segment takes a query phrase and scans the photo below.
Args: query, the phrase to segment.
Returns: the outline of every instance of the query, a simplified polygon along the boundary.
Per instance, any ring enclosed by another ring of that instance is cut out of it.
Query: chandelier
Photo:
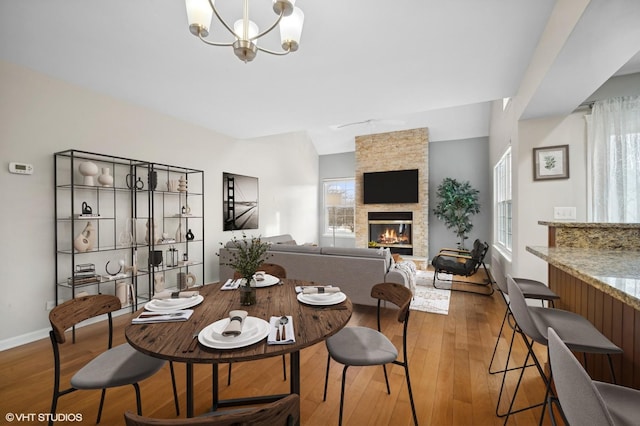
[[[273,10],[277,16],[273,24],[263,31],[259,32],[258,26],[249,19],[249,7],[248,0],[243,0],[243,18],[236,20],[232,27],[223,19],[215,6],[215,0],[186,0],[186,6],[190,32],[204,43],[214,46],[228,46],[232,47],[236,56],[245,63],[253,60],[259,51],[282,56],[298,50],[303,25],[304,15],[300,9],[294,6],[296,0],[273,0]],[[206,39],[209,34],[209,30],[213,14],[227,30],[231,33],[235,40],[231,42],[216,42]],[[257,40],[270,32],[279,26],[282,50],[278,51],[267,49],[258,45]]]

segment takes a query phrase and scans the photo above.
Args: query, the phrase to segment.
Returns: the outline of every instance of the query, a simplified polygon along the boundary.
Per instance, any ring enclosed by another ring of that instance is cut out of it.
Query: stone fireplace
[[[368,247],[370,240],[389,248],[396,253],[421,257],[428,257],[428,220],[429,214],[428,191],[428,128],[415,129],[381,134],[356,136],[356,227],[355,231],[356,247]],[[418,169],[418,203],[370,204],[363,204],[363,173],[400,170]],[[370,219],[370,215],[394,213],[410,213],[411,219],[388,219],[392,220],[408,221],[412,223],[395,223],[391,229],[386,230],[376,228],[383,223],[370,224],[370,220],[388,220],[387,216],[380,219]],[[407,243],[406,238],[410,238],[411,242]],[[377,227],[371,229],[372,224]]]
[[[413,254],[412,237],[412,212],[368,212],[369,234],[368,240],[375,243],[378,247],[388,247],[392,253],[411,255]]]

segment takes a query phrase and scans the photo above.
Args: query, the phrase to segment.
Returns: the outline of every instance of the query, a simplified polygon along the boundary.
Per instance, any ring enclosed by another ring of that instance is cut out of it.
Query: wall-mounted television
[[[363,174],[363,184],[364,204],[414,203],[418,203],[419,199],[418,194],[418,169],[413,169],[409,170],[402,170],[379,172],[371,172]]]

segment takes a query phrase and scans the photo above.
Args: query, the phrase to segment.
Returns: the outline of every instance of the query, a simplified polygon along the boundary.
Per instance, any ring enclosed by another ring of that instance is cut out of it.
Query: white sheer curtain
[[[595,102],[591,116],[587,118],[588,128],[588,149],[591,221],[614,223],[640,223],[640,95],[609,99]]]

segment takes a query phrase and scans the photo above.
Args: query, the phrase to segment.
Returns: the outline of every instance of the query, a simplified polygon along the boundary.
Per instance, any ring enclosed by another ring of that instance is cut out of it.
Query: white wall
[[[212,282],[218,279],[218,259],[216,255],[220,242],[229,240],[231,232],[222,232],[222,171],[259,177],[260,190],[260,229],[246,232],[251,235],[293,234],[296,239],[313,242],[317,234],[317,206],[318,156],[310,140],[304,134],[293,134],[247,141],[238,141],[204,128],[87,90],[5,62],[0,62],[0,157],[4,163],[0,175],[0,234],[4,241],[0,246],[2,277],[0,284],[0,350],[46,336],[49,327],[45,301],[54,300],[54,276],[53,153],[67,149],[78,149],[205,170],[205,233],[206,281]],[[11,160],[34,164],[35,173],[30,176],[8,174],[8,164]]]
[[[586,124],[584,118],[585,112],[577,112],[568,116],[531,120],[523,120],[518,123],[519,144],[517,157],[513,157],[514,173],[517,173],[517,201],[514,205],[514,248],[515,253],[513,267],[517,275],[546,282],[547,278],[547,263],[526,251],[526,246],[546,246],[548,242],[547,226],[538,225],[538,221],[553,221],[553,207],[576,207],[577,213],[576,222],[586,222],[586,193],[587,189],[586,166]],[[569,179],[538,181],[533,181],[533,148],[569,144]]]

